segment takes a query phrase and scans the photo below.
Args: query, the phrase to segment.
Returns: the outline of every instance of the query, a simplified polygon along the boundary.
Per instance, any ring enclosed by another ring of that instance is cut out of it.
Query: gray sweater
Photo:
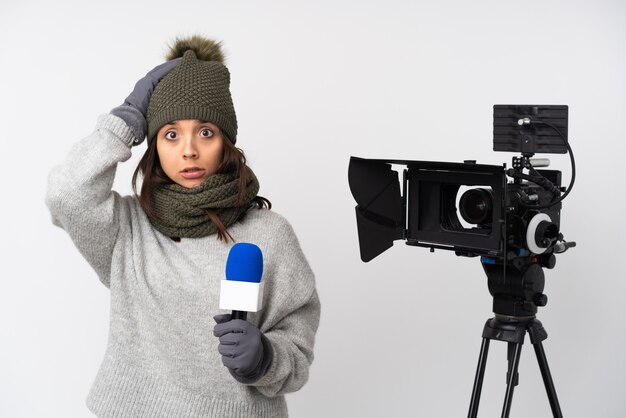
[[[285,218],[271,210],[252,208],[243,221],[230,225],[229,232],[236,241],[254,243],[262,249],[264,260],[264,294],[262,311],[248,314],[248,321],[258,326],[272,344],[274,356],[267,374],[255,383],[247,384],[237,381],[223,364],[217,348],[220,340],[213,336],[214,315],[227,312],[219,310],[220,279],[224,278],[226,260],[232,244],[217,240],[215,235],[199,238],[183,238],[178,243],[154,229],[134,195],[120,196],[112,187],[118,162],[125,162],[131,157],[132,131],[120,117],[103,113],[98,118],[94,132],[76,143],[63,163],[53,168],[49,175],[45,201],[51,215],[52,223],[66,231],[81,254],[93,268],[101,281],[110,291],[110,324],[106,353],[86,400],[87,408],[100,417],[286,417],[288,409],[283,394],[299,390],[306,382],[313,357],[314,341],[319,322],[320,306],[313,273],[300,247],[293,229]]]

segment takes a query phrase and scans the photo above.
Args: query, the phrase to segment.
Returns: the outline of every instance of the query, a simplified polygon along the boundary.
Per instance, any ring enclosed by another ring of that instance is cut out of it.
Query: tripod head
[[[538,308],[547,305],[547,296],[543,293],[545,282],[543,268],[552,269],[556,264],[556,257],[554,253],[557,249],[563,252],[574,246],[576,242],[564,242],[560,233],[561,240],[554,248],[554,252],[534,255],[522,249],[516,254],[510,251],[505,259],[490,258],[485,256],[481,257],[482,266],[488,278],[488,289],[493,298],[493,312],[497,315],[516,318],[534,317]]]

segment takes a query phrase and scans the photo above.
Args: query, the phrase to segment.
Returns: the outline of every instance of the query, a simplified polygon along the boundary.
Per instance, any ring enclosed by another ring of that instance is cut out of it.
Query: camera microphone
[[[259,247],[250,243],[237,243],[231,249],[229,253],[226,265],[226,278],[221,280],[220,300],[219,309],[232,309],[232,319],[241,319],[246,320],[247,312],[258,312],[262,307],[263,285],[261,281],[263,270],[263,258],[262,253]]]

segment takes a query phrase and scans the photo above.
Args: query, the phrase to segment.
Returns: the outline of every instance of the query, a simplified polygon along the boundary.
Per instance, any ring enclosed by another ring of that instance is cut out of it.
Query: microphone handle
[[[233,310],[232,313],[232,319],[240,319],[245,321],[247,317],[247,311],[241,311]]]

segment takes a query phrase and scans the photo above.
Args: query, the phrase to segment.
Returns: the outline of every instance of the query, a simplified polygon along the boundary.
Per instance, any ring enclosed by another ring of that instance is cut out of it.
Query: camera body
[[[506,166],[482,165],[469,160],[463,163],[425,161],[367,159],[351,157],[349,171],[349,180],[354,198],[357,202],[356,213],[362,261],[369,261],[393,245],[393,241],[403,239],[407,244],[437,249],[453,250],[459,256],[484,256],[503,259],[508,251],[518,255],[542,254],[555,245],[559,235],[561,203],[545,209],[535,209],[528,207],[530,203],[547,204],[552,200],[554,194],[537,185],[517,179],[508,183]],[[561,172],[552,170],[536,170],[560,188]],[[407,165],[402,174],[402,188],[400,184],[399,173],[392,169],[392,164]]]
[[[550,203],[554,194],[532,183],[520,181],[507,182],[506,166],[479,165],[472,161],[461,163],[408,162],[407,167],[405,188],[408,192],[407,230],[406,235],[407,244],[434,248],[454,250],[457,255],[468,256],[483,255],[501,259],[507,250],[522,255],[524,248],[539,255],[555,244],[558,237],[560,220],[560,204],[544,209],[534,209],[526,202]],[[549,179],[556,187],[560,187],[561,172],[552,170],[537,170],[545,177]]]
[[[512,167],[477,164],[474,160],[461,163],[429,161],[366,159],[351,156],[348,175],[351,191],[357,203],[356,215],[362,261],[369,261],[392,246],[395,240],[404,239],[407,244],[435,249],[453,250],[459,256],[485,256],[484,261],[510,259],[548,254],[560,243],[560,200],[554,200],[561,192],[561,171],[537,169],[549,165],[546,159],[531,159],[535,152],[552,153],[566,153],[569,146],[566,141],[568,107],[563,105],[494,105],[494,136],[493,147],[495,151],[519,152],[522,156],[512,158]],[[401,174],[392,169],[392,164],[406,165]],[[547,267],[552,261],[544,256],[538,259]],[[532,175],[522,173],[526,168]]]

